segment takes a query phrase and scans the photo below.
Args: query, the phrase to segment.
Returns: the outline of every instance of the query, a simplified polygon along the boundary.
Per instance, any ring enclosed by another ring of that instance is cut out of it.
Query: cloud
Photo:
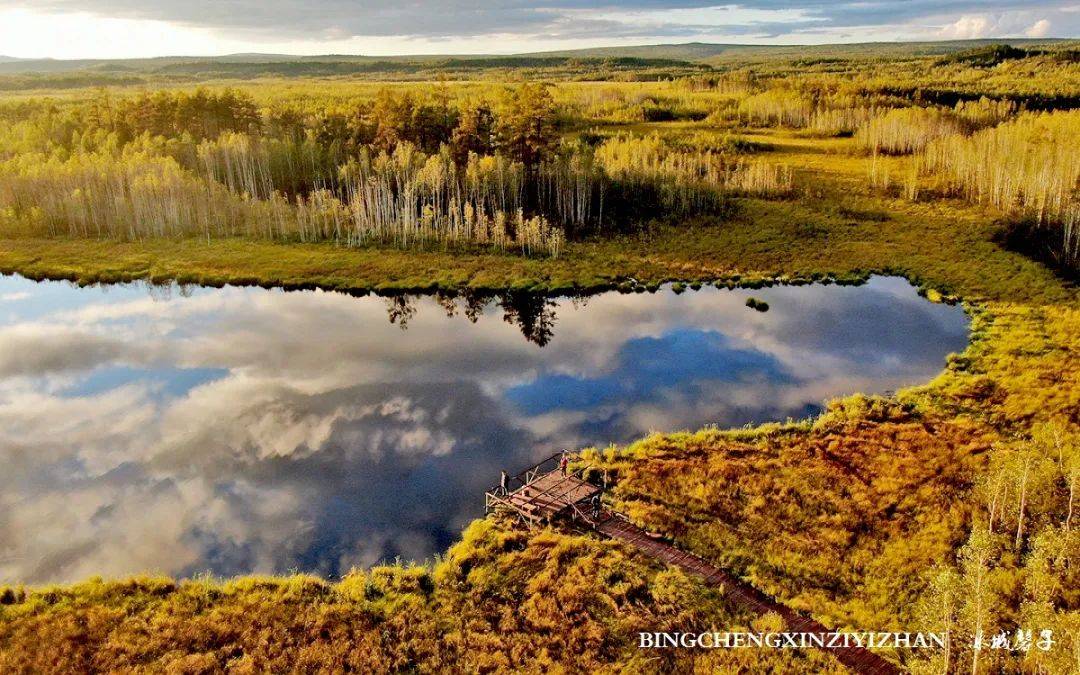
[[[127,353],[123,341],[98,335],[63,331],[59,332],[53,327],[40,325],[23,325],[0,330],[0,378],[30,375],[41,375],[78,370],[85,370],[115,359]]]
[[[973,39],[986,37],[994,27],[994,22],[988,17],[984,15],[974,16],[970,16],[964,15],[941,30],[941,36],[956,39]]]
[[[1006,3],[999,7],[980,5],[977,9],[997,9],[1001,11],[965,13],[957,17],[948,17],[937,33],[938,37],[950,39],[971,39],[1027,36],[1033,38],[1049,37],[1052,33],[1059,37],[1076,36],[1080,29],[1080,20],[1073,8],[1039,3],[1022,8],[1013,7]]]
[[[1025,35],[1032,38],[1040,38],[1048,36],[1050,31],[1051,25],[1047,19],[1040,19],[1029,27],[1025,32]]]
[[[672,39],[708,36],[781,36],[858,27],[907,32],[909,38],[937,31],[954,38],[983,37],[1002,33],[991,14],[1020,13],[1027,19],[1023,27],[1009,26],[1009,33],[1018,34],[1041,14],[1037,26],[1061,5],[1053,0],[982,0],[911,0],[904,2],[882,2],[806,0],[800,3],[760,0],[721,4],[713,0],[628,0],[624,2],[577,0],[552,0],[539,4],[522,0],[482,3],[465,0],[430,0],[407,3],[382,0],[360,3],[350,0],[314,0],[305,4],[282,0],[169,0],[149,3],[142,0],[40,0],[34,4],[34,12],[86,12],[105,17],[159,21],[220,31],[235,38],[239,33],[258,40],[340,41],[355,37],[402,37],[438,40],[492,36],[522,36],[541,40],[628,39]],[[26,6],[21,0],[0,0],[0,8]]]
[[[633,0],[626,5],[592,3],[575,0],[553,0],[541,6],[519,0],[478,5],[468,0],[430,0],[426,2],[403,3],[386,0],[358,3],[351,0],[322,0],[304,4],[281,0],[236,0],[229,2],[214,0],[171,1],[148,3],[137,0],[44,0],[34,5],[37,11],[73,12],[88,11],[102,16],[161,20],[186,24],[245,31],[300,35],[316,34],[323,37],[404,35],[437,37],[486,35],[494,33],[517,34],[563,33],[569,30],[588,32],[597,31],[603,23],[592,23],[587,16],[579,17],[575,27],[565,21],[577,11],[602,9],[664,9],[674,4],[681,7],[708,7],[709,0],[684,0],[674,3],[657,0]],[[15,6],[22,3],[5,1],[0,6]]]

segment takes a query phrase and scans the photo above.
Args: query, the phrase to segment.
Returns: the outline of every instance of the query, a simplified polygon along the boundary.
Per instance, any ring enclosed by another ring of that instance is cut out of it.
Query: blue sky
[[[0,52],[7,56],[69,58],[223,54],[236,52],[391,54],[450,53],[507,53],[576,47],[698,41],[779,44],[1015,37],[1076,37],[1080,28],[1080,0],[803,0],[799,2],[748,0],[735,4],[717,4],[717,0],[562,0],[486,2],[479,0],[125,0],[7,0],[0,0]]]

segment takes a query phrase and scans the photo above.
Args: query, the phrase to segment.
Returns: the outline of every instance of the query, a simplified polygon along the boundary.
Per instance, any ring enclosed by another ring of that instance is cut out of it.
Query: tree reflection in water
[[[526,291],[512,291],[498,294],[476,291],[463,291],[459,293],[440,292],[434,295],[436,302],[444,309],[447,317],[455,317],[460,310],[470,322],[475,323],[490,304],[494,304],[504,311],[503,319],[506,323],[517,326],[526,340],[540,347],[546,346],[554,336],[557,303],[554,297]],[[416,315],[419,296],[408,294],[385,296],[388,321],[407,331],[409,322]],[[574,307],[584,306],[587,301],[585,296],[571,296]]]

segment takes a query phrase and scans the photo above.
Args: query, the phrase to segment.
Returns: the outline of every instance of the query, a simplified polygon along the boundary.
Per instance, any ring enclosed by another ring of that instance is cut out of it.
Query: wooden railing
[[[541,516],[530,512],[521,504],[514,503],[509,497],[536,482],[539,477],[558,471],[560,461],[565,454],[570,457],[569,453],[558,452],[511,476],[507,476],[505,488],[502,484],[485,491],[485,513],[490,513],[492,509],[499,507],[510,509],[532,522],[541,521]],[[582,519],[593,527],[597,518],[591,516],[581,509],[578,504],[565,501],[564,498],[577,487],[578,483],[568,480],[572,478],[585,482],[585,474],[592,469],[592,465],[585,464],[567,472],[563,479],[545,489],[532,494],[523,494],[523,500],[532,503],[540,503],[565,504],[562,509],[569,507],[572,520]],[[566,482],[570,482],[569,488],[561,492],[555,491]]]
[[[569,453],[557,452],[533,465],[516,474],[507,477],[506,493],[513,492],[534,482],[538,476],[548,473],[558,467],[558,463],[564,454],[570,456]],[[502,486],[498,485],[488,490],[488,492],[495,492],[501,490]]]

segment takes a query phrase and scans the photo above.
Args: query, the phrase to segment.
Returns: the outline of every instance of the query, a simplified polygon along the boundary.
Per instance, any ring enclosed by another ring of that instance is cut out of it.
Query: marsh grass
[[[641,293],[673,280],[762,287],[778,279],[856,282],[875,272],[905,275],[933,299],[961,297],[972,317],[970,346],[931,383],[887,397],[848,396],[814,420],[729,431],[658,435],[604,456],[617,482],[613,497],[636,522],[667,536],[830,625],[907,627],[925,619],[919,600],[964,632],[971,622],[940,611],[974,599],[970,561],[982,559],[993,569],[984,597],[1009,620],[1041,622],[1077,634],[1075,566],[1057,566],[1075,547],[1076,516],[1068,517],[1069,473],[1046,470],[1056,453],[1037,439],[1041,422],[1080,423],[1080,322],[1077,293],[1044,266],[995,244],[996,215],[948,196],[996,206],[1053,234],[1070,194],[1068,166],[1077,120],[1015,112],[1013,106],[1061,107],[1076,99],[1076,61],[1044,55],[1009,59],[990,67],[925,61],[770,64],[735,71],[714,82],[566,82],[552,88],[563,136],[594,127],[593,154],[553,145],[522,188],[557,226],[620,214],[619,185],[635,185],[636,208],[653,185],[657,203],[707,206],[718,188],[737,195],[730,168],[765,158],[695,140],[734,132],[771,146],[770,165],[795,169],[789,196],[782,180],[766,179],[759,194],[728,199],[721,218],[702,212],[629,232],[606,230],[566,242],[559,257],[509,255],[495,247],[427,250],[390,244],[350,247],[267,239],[262,219],[251,220],[252,234],[218,239],[148,237],[134,241],[66,234],[66,217],[56,217],[52,239],[25,225],[36,195],[3,210],[2,269],[89,282],[141,278],[371,290],[532,288],[564,293],[615,287]],[[651,574],[639,560],[613,560],[601,543],[545,532],[531,536],[500,522],[472,526],[436,572],[396,567],[352,575],[339,585],[315,579],[247,578],[221,584],[98,583],[56,588],[0,590],[0,665],[6,670],[182,669],[314,670],[346,664],[359,670],[514,670],[531,664],[578,669],[824,672],[840,666],[805,655],[727,651],[643,662],[639,651],[621,652],[617,638],[662,625],[706,625],[723,606],[718,599],[687,593],[688,580]],[[394,205],[403,185],[444,205],[458,188],[480,212],[515,200],[514,157],[477,159],[507,165],[475,169],[474,186],[453,187],[435,151],[394,159],[395,148],[368,148],[367,161],[388,166],[340,169],[361,158],[374,126],[367,107],[383,85],[338,81],[249,83],[263,120],[262,137],[317,143],[347,155],[330,178],[295,191],[272,180],[282,207],[297,212],[296,194],[313,203],[304,228],[312,233],[354,229],[346,187],[359,176],[394,183],[377,197]],[[205,138],[126,139],[81,119],[92,92],[0,104],[0,152],[15,175],[34,175],[32,164],[75,161],[75,154],[97,153],[116,161],[174,161],[144,172],[170,175],[244,208],[270,201],[251,172],[207,177],[196,152]],[[914,155],[867,154],[850,135],[869,121],[909,107],[942,111],[963,125],[963,132],[933,139]],[[392,84],[418,97],[397,131],[415,133],[416,109],[440,110],[438,85]],[[503,83],[471,82],[444,87],[449,101],[497,102]],[[1010,653],[980,670],[1059,672],[1063,661],[1028,661]],[[971,557],[981,543],[968,539],[997,495],[990,554]],[[486,114],[472,115],[470,147],[491,147]],[[895,199],[868,188],[867,171],[916,200]],[[1019,498],[1026,460],[1043,478],[1030,482],[1022,516]],[[903,666],[942,673],[949,668],[904,654]],[[450,143],[459,176],[470,160]],[[1059,200],[1039,178],[1053,174]],[[643,122],[646,114],[675,118],[664,122]],[[61,196],[79,185],[57,182]],[[930,572],[947,565],[941,584]],[[416,214],[411,201],[396,213]]]

